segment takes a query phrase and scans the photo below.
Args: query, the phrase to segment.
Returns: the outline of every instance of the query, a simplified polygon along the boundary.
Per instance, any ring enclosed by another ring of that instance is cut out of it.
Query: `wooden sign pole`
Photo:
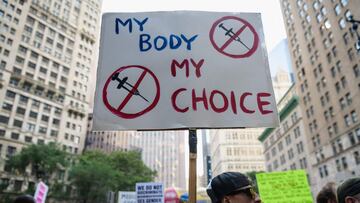
[[[188,191],[189,199],[189,203],[196,203],[196,184],[197,176],[196,169],[197,149],[197,140],[196,129],[189,129],[189,174],[189,187]]]

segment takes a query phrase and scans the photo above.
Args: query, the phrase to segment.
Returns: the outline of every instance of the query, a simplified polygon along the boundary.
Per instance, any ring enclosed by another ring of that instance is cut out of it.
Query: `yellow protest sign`
[[[293,170],[291,171],[280,172],[264,173],[256,174],[257,183],[259,190],[260,196],[263,203],[312,203],[313,201],[311,193],[306,174],[305,170]]]

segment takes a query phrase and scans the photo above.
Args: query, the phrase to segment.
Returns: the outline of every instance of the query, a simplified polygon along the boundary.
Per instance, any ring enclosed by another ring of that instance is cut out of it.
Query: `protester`
[[[316,198],[316,202],[319,203],[337,203],[336,192],[336,186],[334,182],[330,182],[325,185],[318,194]]]
[[[236,172],[225,172],[213,178],[210,183],[207,189],[207,193],[211,199],[212,203],[262,203],[258,195],[254,190],[247,176],[243,174]]]
[[[22,195],[20,196],[19,196],[15,199],[13,203],[36,203],[33,197],[29,195]]]
[[[356,177],[358,178],[353,178],[349,179],[344,182],[338,187],[337,192],[338,203],[360,203],[360,177]]]

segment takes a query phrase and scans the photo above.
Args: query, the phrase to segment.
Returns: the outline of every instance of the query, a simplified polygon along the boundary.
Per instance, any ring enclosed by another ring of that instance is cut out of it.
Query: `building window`
[[[343,37],[344,43],[347,44],[348,44],[350,39],[347,32],[343,35]]]
[[[14,118],[13,126],[16,127],[21,128],[23,123],[22,121],[15,119]]]
[[[345,76],[341,78],[341,83],[343,88],[345,88],[347,84],[347,82]]]
[[[290,161],[294,156],[293,149],[289,149],[288,152],[288,157]]]
[[[17,107],[16,112],[16,113],[21,115],[25,115],[26,109],[21,107]]]
[[[356,78],[359,77],[360,73],[360,70],[357,64],[353,67],[354,75]]]
[[[19,133],[16,133],[12,132],[11,135],[11,139],[18,140],[19,138]]]
[[[280,163],[283,164],[286,162],[286,159],[284,154],[280,156]]]
[[[341,12],[341,8],[340,4],[336,4],[336,6],[334,8],[336,15],[339,15]]]
[[[345,124],[347,127],[351,125],[351,120],[349,115],[345,115],[344,118]]]
[[[327,18],[324,23],[326,29],[330,29],[331,28],[331,24],[329,20]]]
[[[351,112],[351,115],[353,123],[356,123],[358,120],[357,114],[355,110]]]
[[[45,127],[39,127],[39,133],[44,134],[46,134],[47,130],[47,128]]]
[[[4,137],[6,133],[6,130],[2,129],[0,129],[0,137]],[[1,153],[1,149],[0,151]]]
[[[347,162],[346,157],[342,157],[341,159],[343,168],[345,171],[348,167],[348,166]]]
[[[32,142],[32,137],[29,136],[25,136],[25,142],[30,143]]]
[[[354,157],[356,165],[359,165],[360,163],[360,156],[358,151],[355,151],[354,153]]]
[[[354,53],[352,48],[351,47],[348,51],[348,56],[351,61],[354,59]]]
[[[349,132],[348,135],[351,146],[355,145],[356,143],[355,137],[353,132]]]
[[[287,145],[291,144],[291,134],[290,134],[286,136],[285,141],[286,139],[286,143]]]
[[[340,98],[339,102],[340,104],[341,109],[344,109],[346,106],[345,99],[344,98]]]
[[[281,140],[278,144],[278,150],[279,152],[283,150],[283,144]]]
[[[352,103],[352,98],[350,94],[351,93],[347,93],[345,96],[348,106],[349,105],[353,104]]]
[[[12,104],[6,103],[4,102],[2,106],[2,109],[9,111],[11,111],[13,106]]]
[[[16,94],[16,93],[9,90],[7,90],[6,93],[6,97],[12,99],[14,99]]]
[[[8,146],[7,150],[7,154],[6,155],[8,158],[13,156],[14,154],[15,156],[16,151],[16,147],[10,146]]]
[[[347,6],[348,4],[348,0],[341,0],[341,3],[343,7]]]

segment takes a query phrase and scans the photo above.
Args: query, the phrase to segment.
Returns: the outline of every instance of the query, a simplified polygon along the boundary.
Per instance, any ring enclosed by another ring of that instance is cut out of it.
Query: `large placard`
[[[94,111],[94,130],[170,129],[193,128],[224,128],[247,127],[275,127],[278,123],[276,105],[272,88],[264,37],[260,14],[256,13],[237,13],[215,12],[185,11],[174,11],[171,12],[111,13],[104,14],[102,18],[99,64],[97,74],[97,80]]]

